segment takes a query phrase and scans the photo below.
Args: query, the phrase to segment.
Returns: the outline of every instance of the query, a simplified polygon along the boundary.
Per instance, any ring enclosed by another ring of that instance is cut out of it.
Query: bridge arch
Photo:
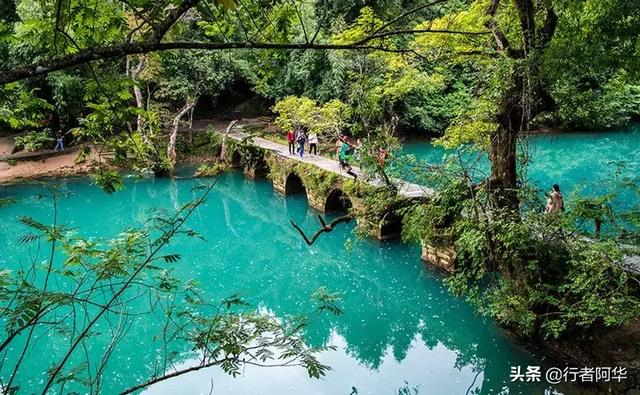
[[[328,194],[325,200],[324,205],[324,212],[329,213],[340,211],[345,211],[349,210],[352,206],[351,200],[345,192],[338,188],[335,188]]]
[[[382,216],[379,227],[379,240],[385,240],[400,237],[402,233],[402,217],[393,211],[388,211]]]
[[[235,168],[241,167],[242,157],[239,151],[234,149],[231,155],[231,166]]]
[[[307,194],[307,191],[302,180],[295,172],[290,172],[286,177],[284,183],[284,195]]]

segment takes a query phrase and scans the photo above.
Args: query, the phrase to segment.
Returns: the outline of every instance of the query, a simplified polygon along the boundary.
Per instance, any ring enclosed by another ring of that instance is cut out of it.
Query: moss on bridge
[[[255,147],[250,150],[240,148],[237,144],[234,151],[240,154],[245,175],[255,179],[258,173],[266,172],[266,177],[272,181],[274,189],[282,195],[305,194],[312,209],[322,213],[345,211],[351,213],[357,222],[357,230],[359,234],[372,236],[381,240],[400,237],[402,227],[402,216],[400,208],[411,200],[385,187],[377,187],[364,182],[340,175],[317,166]],[[255,152],[261,152],[261,156],[256,156]],[[248,159],[247,151],[252,153]]]

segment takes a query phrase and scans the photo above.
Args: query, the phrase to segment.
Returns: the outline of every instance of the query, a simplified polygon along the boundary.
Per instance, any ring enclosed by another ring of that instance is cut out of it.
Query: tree
[[[491,175],[488,181],[496,207],[514,210],[518,207],[517,190],[517,159],[516,144],[520,133],[539,125],[539,115],[556,108],[550,87],[545,64],[557,64],[556,59],[564,64],[565,53],[558,53],[558,46],[574,48],[586,47],[599,54],[608,44],[618,55],[615,62],[619,67],[624,64],[628,69],[637,70],[637,59],[620,53],[625,49],[634,51],[633,40],[621,25],[633,24],[632,33],[640,24],[640,13],[635,5],[623,15],[624,1],[594,2],[586,0],[577,2],[520,0],[509,2],[497,0],[473,2],[469,8],[450,17],[443,17],[427,25],[433,29],[443,28],[473,30],[483,26],[491,32],[491,41],[478,41],[469,36],[440,36],[436,34],[416,38],[416,51],[430,59],[447,59],[459,63],[471,60],[485,76],[476,89],[480,93],[471,109],[451,130],[450,139],[457,143],[472,141],[480,142],[488,150],[492,166]],[[591,60],[601,69],[607,67],[608,59],[601,63],[595,55]],[[598,32],[598,39],[594,41],[585,24]],[[554,46],[554,37],[560,31],[560,44]],[[574,18],[582,19],[584,23],[577,27]],[[609,23],[616,27],[604,27],[603,23]]]
[[[185,51],[177,53],[165,53],[160,56],[161,67],[159,88],[155,94],[156,99],[166,100],[172,103],[179,103],[180,107],[172,121],[167,149],[167,156],[169,160],[169,170],[172,171],[176,161],[176,140],[181,118],[193,109],[202,95],[207,95],[214,100],[225,86],[235,78],[235,66],[231,58],[222,54],[212,53],[198,54],[193,51]]]
[[[56,188],[49,197],[53,202],[53,223],[48,225],[24,216],[19,220],[29,231],[18,238],[20,243],[35,250],[49,248],[45,267],[35,258],[18,271],[3,270],[0,274],[0,311],[5,331],[0,338],[1,363],[0,387],[4,393],[14,393],[19,390],[46,393],[52,389],[99,393],[105,382],[102,374],[117,347],[128,335],[127,330],[137,315],[158,323],[162,342],[160,364],[154,364],[156,356],[150,354],[148,376],[132,388],[120,388],[125,393],[131,393],[156,383],[211,366],[220,366],[226,373],[236,376],[245,364],[261,366],[304,366],[311,377],[322,377],[329,368],[318,361],[315,355],[325,347],[308,347],[303,340],[303,329],[323,312],[341,314],[335,295],[321,288],[312,297],[318,304],[309,314],[298,318],[279,318],[251,307],[236,294],[217,303],[206,300],[193,282],[179,280],[171,274],[171,266],[182,259],[180,255],[167,252],[168,243],[178,237],[201,238],[198,233],[186,225],[193,212],[202,204],[215,183],[195,188],[198,198],[179,207],[173,215],[160,210],[151,211],[147,225],[139,229],[129,229],[110,240],[83,239],[72,229],[58,222],[57,204],[64,191]],[[26,389],[19,388],[18,374],[23,371],[31,353],[42,344],[43,338],[62,346],[52,348],[53,365],[41,364],[44,381]],[[176,357],[171,351],[176,350],[192,350],[197,357],[190,365],[180,369],[173,369]],[[91,348],[91,357],[84,348],[98,336],[107,340],[108,347]],[[135,295],[147,295],[149,304],[141,302]]]
[[[57,4],[52,8],[44,8],[45,14],[40,16],[41,22],[33,25],[28,31],[28,36],[21,33],[20,40],[29,40],[34,49],[45,52],[45,56],[38,60],[21,63],[5,63],[0,73],[0,85],[77,66],[98,60],[120,58],[124,56],[177,49],[196,49],[217,51],[227,49],[266,49],[369,50],[373,49],[386,50],[385,39],[398,35],[430,33],[434,32],[456,34],[478,34],[458,31],[424,29],[392,31],[394,22],[426,8],[447,1],[438,0],[405,12],[366,36],[345,44],[315,43],[316,33],[307,35],[302,43],[279,41],[287,27],[276,18],[292,18],[304,28],[305,24],[302,13],[280,13],[290,8],[297,9],[296,5],[276,2],[272,9],[274,15],[260,11],[259,4],[251,2],[241,7],[232,0],[216,0],[212,1],[184,0],[173,7],[159,7],[146,2],[128,2],[108,1],[95,15],[83,14],[74,19],[70,18],[69,9],[79,8],[83,10],[90,7],[82,0],[75,0],[67,10]],[[195,18],[204,29],[204,34],[214,40],[163,41],[171,29],[181,20]],[[136,17],[138,24],[129,30],[123,28],[123,16],[119,6]],[[235,37],[244,37],[238,41],[230,41],[225,39],[227,31],[238,32]],[[233,10],[237,18],[229,26],[227,10]],[[31,59],[27,50],[19,59]],[[79,34],[86,42],[79,41],[73,38]],[[108,29],[99,31],[94,22],[100,22],[99,27]],[[54,37],[53,42],[45,37]]]

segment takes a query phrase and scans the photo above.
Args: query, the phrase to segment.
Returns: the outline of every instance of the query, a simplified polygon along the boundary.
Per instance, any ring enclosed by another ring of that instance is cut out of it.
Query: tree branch
[[[116,301],[129,287],[131,283],[135,281],[139,274],[144,270],[160,251],[180,229],[194,212],[206,199],[209,194],[216,184],[217,180],[216,178],[213,183],[205,189],[203,195],[199,198],[190,206],[186,206],[186,211],[177,220],[173,227],[162,235],[156,241],[157,245],[151,250],[146,258],[133,272],[119,289],[114,291],[114,293],[104,306],[88,323],[77,337],[73,340],[71,345],[60,362],[52,369],[42,393],[46,394],[55,381],[56,377],[60,372],[73,353],[76,348],[90,332],[92,328]]]
[[[372,34],[373,35],[380,33],[388,27],[392,25],[396,22],[408,16],[418,12],[424,9],[438,4],[446,2],[450,0],[436,0],[429,3],[417,6],[410,10],[402,14],[401,14],[384,24],[379,28],[375,30]]]
[[[198,4],[201,0],[185,0],[175,8],[171,9],[168,14],[167,17],[158,24],[152,25],[154,32],[152,40],[159,43],[163,38],[168,31],[185,13]]]
[[[349,214],[334,219],[328,226],[323,219],[322,216],[318,215],[318,219],[321,225],[320,229],[317,230],[313,236],[309,239],[301,228],[292,220],[290,221],[292,225],[301,235],[309,246],[313,244],[318,238],[322,233],[327,233],[332,231],[337,224],[342,223],[346,223],[350,222],[353,217],[351,214]]]
[[[535,34],[535,9],[532,0],[515,0],[514,3],[517,9],[523,37],[524,54],[529,54],[533,45],[534,45],[533,41]]]
[[[524,51],[515,50],[512,48],[505,34],[501,31],[495,18],[496,13],[500,2],[500,0],[492,0],[491,4],[485,13],[491,18],[484,25],[489,29],[493,36],[497,47],[499,51],[506,52],[508,56],[515,59],[524,57]]]
[[[74,67],[94,61],[119,58],[131,55],[179,49],[219,50],[232,49],[269,49],[292,50],[365,50],[398,51],[391,49],[369,44],[372,40],[395,35],[431,33],[460,34],[469,34],[473,35],[488,34],[485,32],[468,32],[458,31],[421,29],[423,30],[405,30],[378,34],[367,37],[357,42],[345,44],[284,43],[248,42],[159,42],[153,39],[140,42],[130,42],[81,50],[75,53],[9,69],[0,70],[0,85],[18,81],[28,78],[47,74],[56,71]]]
[[[240,120],[234,120],[229,123],[229,124],[225,130],[225,131],[222,138],[219,160],[226,160],[227,156],[227,146],[228,136],[231,131],[239,121]]]
[[[551,40],[554,36],[557,24],[558,18],[552,6],[548,6],[546,18],[540,32],[540,40],[543,47],[547,45]]]
[[[296,5],[294,0],[290,0],[291,3],[294,8],[296,14],[300,23],[303,33],[305,40],[305,42],[310,43],[309,39],[305,25],[301,14],[297,6]]]
[[[422,29],[400,30],[381,33],[371,35],[367,37],[363,40],[365,43],[375,39],[388,37],[389,36],[395,36],[411,34],[434,33],[452,34],[461,35],[482,35],[491,34],[491,31],[459,31],[444,29],[432,29],[428,28],[426,29]]]

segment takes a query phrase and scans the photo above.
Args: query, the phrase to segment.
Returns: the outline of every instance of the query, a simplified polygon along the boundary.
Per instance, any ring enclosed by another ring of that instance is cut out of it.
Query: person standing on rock
[[[560,192],[560,188],[558,184],[554,184],[552,187],[552,190],[550,194],[547,198],[547,205],[544,211],[548,213],[564,211],[565,210],[564,206],[564,202],[562,193]]]

